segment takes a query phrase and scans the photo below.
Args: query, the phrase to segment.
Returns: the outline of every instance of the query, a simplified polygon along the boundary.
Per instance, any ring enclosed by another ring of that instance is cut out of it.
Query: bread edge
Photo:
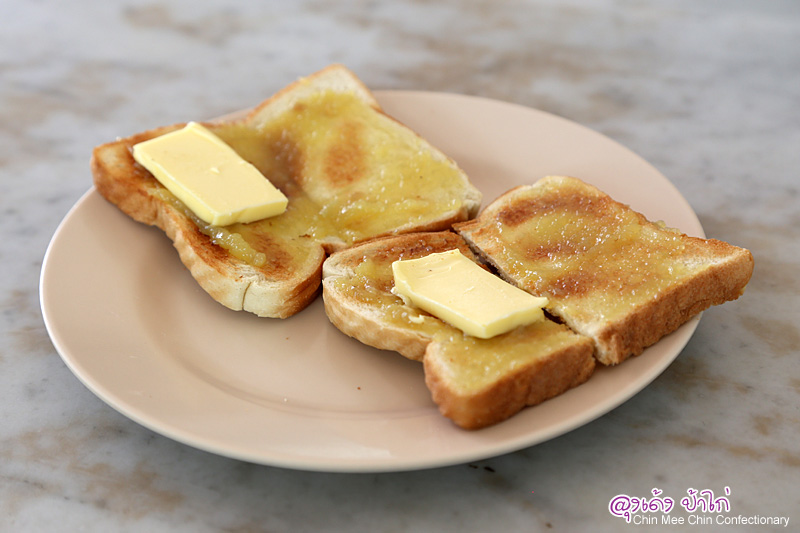
[[[631,357],[638,356],[647,348],[674,331],[697,315],[713,306],[738,299],[744,292],[753,272],[754,260],[750,251],[715,239],[707,239],[707,244],[728,248],[730,253],[723,262],[710,265],[703,272],[664,292],[659,299],[638,308],[622,318],[594,331],[581,331],[581,327],[562,317],[574,330],[592,337],[596,340],[597,360],[606,366],[616,365]]]
[[[636,309],[624,317],[597,328],[574,321],[566,314],[555,308],[547,309],[563,321],[575,332],[592,338],[595,344],[595,358],[603,365],[612,366],[639,355],[645,350],[701,312],[713,306],[737,299],[742,295],[752,275],[754,267],[754,258],[749,250],[719,240],[694,237],[683,234],[683,238],[693,241],[702,241],[703,245],[725,250],[726,256],[723,261],[711,265],[695,277],[664,292],[660,298]],[[512,196],[518,191],[549,181],[561,179],[578,180],[591,192],[609,197],[613,201],[633,211],[643,223],[654,224],[641,213],[618,201],[593,185],[568,176],[547,176],[531,185],[520,185],[508,190],[490,203],[478,217],[454,225],[453,229],[466,240],[471,249],[493,268],[499,276],[510,283],[517,285],[516,281],[497,265],[491,255],[483,250],[471,237],[470,233],[487,225],[480,220],[484,214],[496,211],[506,198]],[[697,300],[698,293],[704,295]]]
[[[101,196],[138,222],[158,227],[171,239],[183,263],[202,288],[215,300],[229,309],[250,312],[262,317],[285,318],[299,312],[313,301],[320,291],[322,266],[327,254],[347,247],[344,243],[336,240],[320,242],[320,249],[293,286],[268,280],[258,273],[258,269],[224,252],[226,265],[218,263],[209,264],[205,261],[203,248],[218,248],[178,211],[148,193],[148,184],[156,185],[156,180],[150,174],[132,165],[131,147],[138,142],[164,134],[179,128],[186,124],[173,124],[152,129],[97,146],[93,150],[90,163],[94,184]],[[233,119],[232,122],[251,122],[256,126],[290,108],[296,101],[317,90],[320,83],[335,90],[351,91],[377,111],[425,142],[437,156],[446,159],[461,172],[468,195],[461,209],[444,218],[419,227],[402,229],[401,233],[444,230],[454,223],[474,216],[480,207],[481,195],[458,165],[428,141],[396,119],[385,114],[373,94],[353,72],[339,64],[332,64],[308,76],[298,79],[263,101],[241,118]],[[115,174],[128,171],[133,167],[139,175],[115,180]]]
[[[423,361],[426,384],[441,413],[463,429],[474,430],[490,426],[506,420],[527,407],[532,407],[557,396],[587,381],[593,374],[595,367],[592,341],[587,337],[575,334],[575,342],[503,377],[477,394],[466,396],[455,390],[445,377],[444,364],[439,354],[440,344],[435,341],[428,346]]]

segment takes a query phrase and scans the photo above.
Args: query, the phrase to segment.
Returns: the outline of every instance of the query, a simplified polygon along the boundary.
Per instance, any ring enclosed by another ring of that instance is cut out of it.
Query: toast
[[[294,82],[254,108],[242,118],[202,123],[263,173],[290,201],[284,214],[247,224],[218,227],[206,225],[163,187],[149,172],[132,159],[132,145],[180,128],[183,124],[161,127],[98,146],[93,151],[91,165],[95,187],[102,196],[138,222],[159,227],[172,240],[181,260],[204,290],[224,306],[266,317],[286,318],[302,310],[319,292],[323,259],[330,253],[379,236],[446,229],[453,223],[469,219],[477,213],[482,196],[454,162],[407,127],[383,113],[375,97],[354,74],[341,65],[334,65]]]
[[[512,189],[487,206],[476,219],[456,224],[454,228],[486,262],[490,263],[504,279],[535,295],[549,298],[547,311],[558,317],[574,331],[594,340],[597,361],[605,365],[615,365],[637,354],[705,309],[738,298],[743,292],[752,274],[754,262],[750,251],[717,240],[692,237],[649,221],[641,214],[614,200],[596,188],[575,178],[551,175],[533,184]]]
[[[488,339],[472,337],[415,307],[408,305],[392,292],[394,281],[391,264],[396,260],[422,257],[432,253],[458,249],[466,256],[478,262],[464,240],[452,231],[400,235],[373,240],[332,254],[323,264],[323,298],[326,314],[338,329],[365,344],[379,349],[395,351],[406,357],[423,363],[425,381],[440,412],[464,429],[479,429],[505,420],[525,407],[538,404],[586,381],[594,370],[593,347],[590,339],[572,332],[565,326],[546,319]]]

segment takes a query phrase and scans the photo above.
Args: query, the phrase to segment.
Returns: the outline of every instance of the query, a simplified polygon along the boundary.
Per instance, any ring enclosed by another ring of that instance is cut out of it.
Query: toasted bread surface
[[[290,200],[285,214],[248,224],[236,224],[222,228],[205,226],[132,158],[131,146],[183,126],[164,126],[96,147],[91,162],[95,185],[101,195],[137,221],[158,226],[170,237],[191,274],[212,297],[229,308],[269,317],[287,317],[301,310],[318,294],[322,266],[327,253],[383,235],[443,229],[477,214],[481,195],[455,163],[408,128],[383,113],[373,95],[353,73],[339,65],[333,65],[286,87],[239,119],[204,124],[268,177]]]
[[[439,331],[447,326],[439,320],[418,308],[407,305],[391,292],[394,282],[391,264],[396,260],[420,258],[430,254],[458,249],[468,257],[475,259],[474,255],[462,238],[450,231],[417,233],[378,239],[332,254],[323,264],[323,297],[326,313],[333,324],[344,333],[376,348],[395,351],[410,359],[421,361],[428,345]]]
[[[415,307],[409,305],[391,292],[393,286],[392,261],[416,258],[432,253],[458,249],[468,257],[477,260],[461,237],[451,232],[435,232],[404,235],[375,240],[332,254],[323,265],[323,298],[327,315],[335,326],[348,335],[376,348],[396,351],[411,359],[423,361],[426,383],[441,412],[463,428],[476,429],[505,420],[526,406],[537,404],[585,381],[593,373],[592,342],[587,338],[573,333],[566,327],[548,320],[522,327],[489,339],[474,338]]]
[[[749,251],[717,240],[691,237],[653,222],[594,187],[574,178],[551,175],[532,185],[515,188],[495,200],[474,220],[456,224],[455,228],[486,261],[491,263],[502,277],[533,294],[549,298],[548,311],[562,319],[571,329],[594,339],[597,360],[606,365],[616,364],[633,355],[637,355],[704,309],[740,297],[752,274],[753,258]]]
[[[497,423],[512,416],[525,407],[536,405],[583,383],[591,377],[595,367],[592,344],[589,338],[574,333],[565,326],[546,319],[540,322],[518,328],[508,333],[489,339],[480,339],[453,332],[437,336],[435,341],[429,344],[423,360],[426,384],[441,413],[466,429],[477,429]]]

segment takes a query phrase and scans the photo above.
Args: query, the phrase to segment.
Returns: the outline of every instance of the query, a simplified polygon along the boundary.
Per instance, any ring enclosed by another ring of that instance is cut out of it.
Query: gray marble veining
[[[0,341],[0,531],[420,531],[618,531],[630,526],[608,512],[609,502],[617,493],[649,498],[654,487],[679,500],[689,488],[730,489],[731,515],[790,517],[789,526],[729,526],[734,530],[789,530],[800,527],[798,476],[800,469],[800,314],[798,310],[800,113],[800,5],[792,0],[711,2],[645,0],[400,2],[270,1],[246,5],[213,0],[206,2],[65,2],[9,0],[0,5],[0,197],[3,228]],[[469,94],[519,103],[563,116],[612,137],[650,161],[674,183],[697,213],[708,235],[752,249],[757,271],[741,300],[708,311],[682,354],[652,385],[606,416],[559,438],[519,452],[470,464],[417,472],[354,475],[301,472],[249,464],[199,451],[155,434],[115,412],[86,389],[63,364],[45,332],[38,301],[38,278],[46,245],[69,208],[92,185],[87,163],[93,145],[165,123],[216,116],[254,104],[290,81],[333,62],[345,63],[374,89],[414,89]],[[691,531],[692,525],[658,525],[659,530]]]

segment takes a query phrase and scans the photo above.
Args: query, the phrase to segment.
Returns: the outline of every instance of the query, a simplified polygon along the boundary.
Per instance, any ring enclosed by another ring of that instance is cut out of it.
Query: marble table
[[[800,335],[798,311],[800,118],[800,6],[791,0],[763,2],[613,1],[336,2],[327,0],[238,4],[213,0],[205,2],[56,2],[8,0],[0,4],[0,197],[3,229],[0,342],[0,531],[580,531],[616,531],[649,526],[664,530],[791,530],[800,527]],[[119,414],[87,389],[66,367],[47,335],[39,304],[39,277],[47,244],[67,211],[92,186],[87,160],[94,145],[161,124],[217,116],[252,105],[293,80],[336,61],[349,66],[373,89],[405,89],[466,94],[521,104],[578,122],[627,146],[661,171],[691,204],[707,235],[751,249],[756,259],[756,272],[743,298],[705,312],[696,331],[676,360],[647,388],[608,414],[552,440],[498,457],[419,471],[368,473],[309,472],[256,464],[202,451],[162,436]],[[631,525],[608,509],[618,495],[632,499],[674,498],[673,512],[632,513]],[[677,504],[691,489],[725,495],[731,511],[712,514],[686,511]]]

